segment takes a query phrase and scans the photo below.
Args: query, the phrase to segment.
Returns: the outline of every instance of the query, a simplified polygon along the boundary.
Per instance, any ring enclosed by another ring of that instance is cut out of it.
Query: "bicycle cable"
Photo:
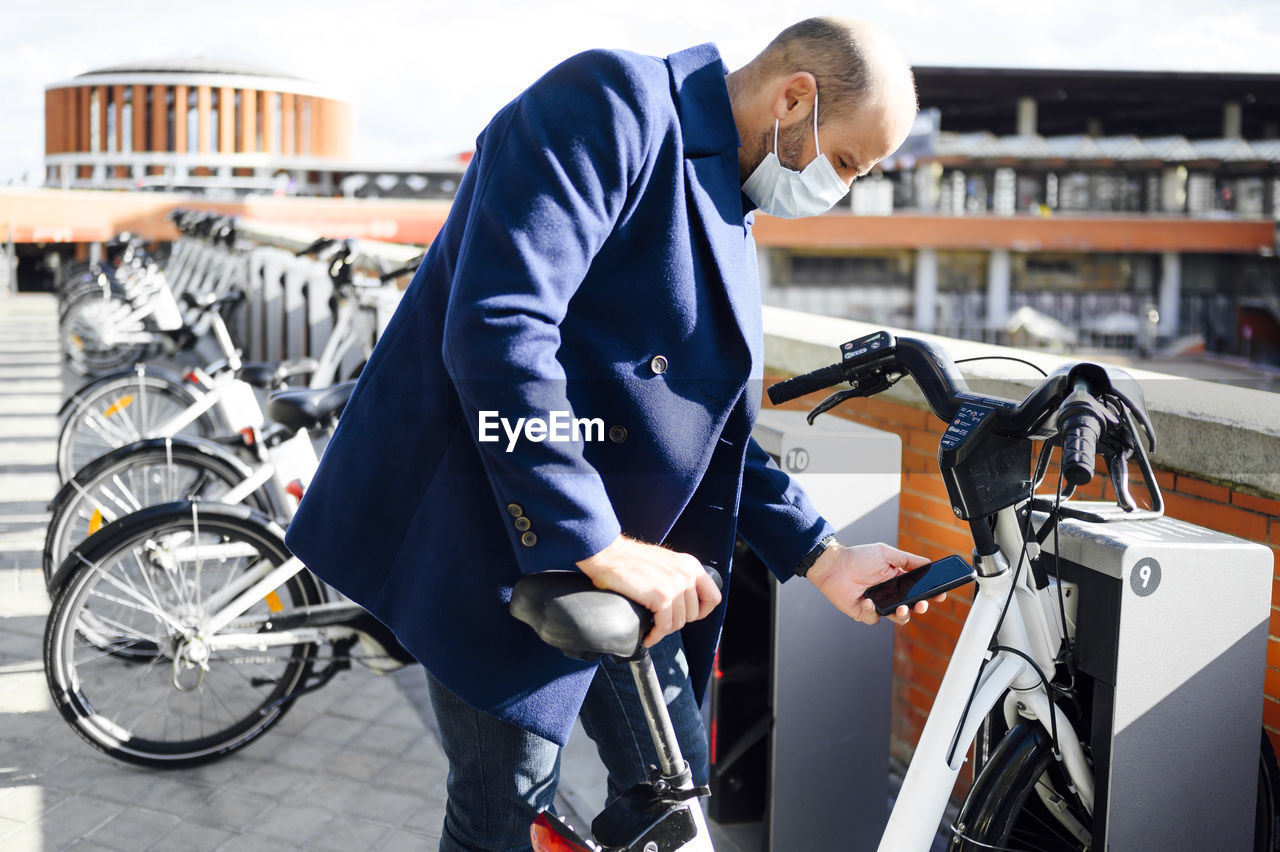
[[[1024,523],[1022,548],[1019,555],[1007,598],[992,635],[994,641],[998,634],[1013,598],[1023,562],[1027,552],[1031,515],[1028,510],[1027,518]],[[954,759],[955,751],[959,746],[959,734],[967,719],[974,699],[981,683],[982,675],[987,665],[993,657],[989,656],[981,663],[960,718],[960,724],[957,728],[947,755],[948,764]],[[1034,483],[1027,499],[1034,497]],[[992,648],[989,644],[988,651]]]
[[[955,360],[954,363],[959,364],[977,361],[990,360],[1000,360],[1011,361],[1023,364],[1030,367],[1035,370],[1042,376],[1047,377],[1047,372],[1034,363],[1018,357],[1003,355],[990,355],[988,356],[977,356],[963,359]]]
[[[964,833],[956,824],[952,823],[949,827],[951,831],[953,839],[958,838],[963,842],[977,847],[981,849],[992,850],[996,852],[1039,852],[1039,850],[1029,850],[1016,847],[999,846],[982,842],[971,837]]]

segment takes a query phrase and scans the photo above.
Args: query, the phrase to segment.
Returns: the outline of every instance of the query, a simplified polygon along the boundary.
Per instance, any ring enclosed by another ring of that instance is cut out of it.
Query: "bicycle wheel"
[[[52,589],[54,573],[74,547],[107,524],[124,515],[152,505],[181,500],[217,501],[253,473],[249,467],[215,446],[176,439],[152,439],[120,447],[90,462],[65,484],[51,504],[51,519],[47,528],[42,561],[46,585]],[[273,503],[264,487],[245,497],[244,503],[268,517],[275,517]]]
[[[1000,742],[985,769],[973,785],[960,813],[948,849],[952,852],[988,852],[993,849],[1029,852],[1078,852],[1089,847],[1090,817],[1067,791],[1065,773],[1054,759],[1048,736],[1037,726],[1019,725]],[[1262,731],[1254,849],[1258,852],[1280,851],[1280,832],[1276,823],[1280,816],[1280,771],[1266,731]],[[1087,833],[1082,838],[1046,807],[1036,787],[1061,803],[1062,810]]]
[[[171,435],[162,433],[161,427],[197,402],[197,396],[174,374],[141,364],[134,368],[99,378],[76,391],[68,405],[69,412],[60,428],[57,450],[57,469],[60,481],[65,482],[90,461],[114,449],[145,438],[182,436],[208,438],[225,432],[225,426],[212,408]]]
[[[60,323],[60,341],[63,354],[70,369],[81,375],[97,375],[126,366],[142,359],[151,342],[137,339],[140,335],[149,335],[149,325],[144,319],[124,320],[133,310],[131,303],[115,298],[89,295],[68,304]]]
[[[230,649],[204,644],[220,634],[201,636],[201,603],[253,568],[278,566],[291,559],[280,536],[262,517],[243,507],[174,503],[152,507],[111,524],[71,555],[81,563],[58,592],[45,632],[44,663],[52,700],[65,720],[87,742],[116,759],[153,767],[184,767],[212,761],[248,745],[282,718],[309,675],[319,650],[314,642],[279,645],[256,641],[270,619],[283,617],[295,608],[323,601],[323,591],[304,570],[264,597],[223,630],[252,638]]]

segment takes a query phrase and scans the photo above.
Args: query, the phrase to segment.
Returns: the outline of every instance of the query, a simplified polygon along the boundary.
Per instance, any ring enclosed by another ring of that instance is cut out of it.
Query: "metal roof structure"
[[[107,75],[160,73],[199,74],[217,74],[277,78],[292,80],[301,80],[302,78],[252,64],[211,59],[206,57],[183,57],[129,62],[95,69],[76,75],[76,79]]]
[[[1275,125],[1280,119],[1280,73],[1183,72],[917,66],[914,70],[921,109],[938,108],[942,129],[962,133],[986,130],[1001,136],[1017,132],[1017,100],[1032,97],[1037,103],[1037,132],[1052,137],[1088,132],[1091,124],[1102,127],[1099,135],[1153,137],[1180,135],[1193,139],[1222,137],[1223,104],[1238,103],[1241,107],[1241,135],[1247,139],[1261,139],[1275,134]]]

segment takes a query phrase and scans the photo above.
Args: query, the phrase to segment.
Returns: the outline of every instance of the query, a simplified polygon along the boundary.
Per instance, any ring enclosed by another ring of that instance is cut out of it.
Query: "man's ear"
[[[804,71],[797,71],[783,78],[777,86],[776,95],[771,104],[771,114],[785,125],[797,115],[810,116],[816,90],[816,80],[811,73]]]

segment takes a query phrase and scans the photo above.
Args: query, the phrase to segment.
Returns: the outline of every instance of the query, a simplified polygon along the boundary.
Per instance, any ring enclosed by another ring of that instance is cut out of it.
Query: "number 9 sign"
[[[1140,560],[1135,564],[1130,574],[1130,585],[1136,595],[1144,598],[1154,593],[1160,583],[1162,574],[1160,565],[1156,559],[1149,557]]]

